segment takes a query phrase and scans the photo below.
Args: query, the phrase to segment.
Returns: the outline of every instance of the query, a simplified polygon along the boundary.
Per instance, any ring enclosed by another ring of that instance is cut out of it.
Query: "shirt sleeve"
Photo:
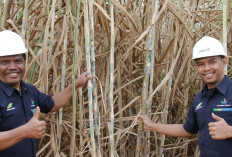
[[[42,113],[49,113],[52,109],[54,106],[54,101],[52,97],[52,96],[46,94],[41,92],[35,87],[33,86],[34,88],[35,93],[36,91],[36,95],[38,99],[38,106],[39,106]]]
[[[194,103],[195,105],[194,100],[189,110],[188,114],[187,119],[184,124],[183,126],[185,130],[189,133],[194,134],[198,133],[199,129],[199,127],[197,121],[196,114],[194,106]]]

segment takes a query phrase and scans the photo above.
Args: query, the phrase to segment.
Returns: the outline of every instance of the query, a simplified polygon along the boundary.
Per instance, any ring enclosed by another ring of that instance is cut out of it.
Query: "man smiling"
[[[37,140],[36,139],[40,138],[44,135],[46,128],[46,124],[44,121],[40,121],[39,118],[40,111],[44,113],[53,112],[64,106],[69,99],[72,95],[72,85],[70,85],[60,92],[52,96],[47,95],[41,92],[35,87],[22,81],[25,71],[25,54],[27,50],[23,41],[21,37],[17,34],[9,30],[0,32],[0,157],[35,157],[36,155]],[[84,73],[75,81],[76,88],[85,86],[87,82],[91,77]]]
[[[23,56],[24,55],[15,55],[11,56],[2,56],[0,59],[0,65],[1,63],[0,70],[0,75],[1,81],[19,90],[20,85],[19,83],[24,74],[25,64],[25,60]]]
[[[196,62],[196,66],[199,76],[201,77],[205,84],[204,88],[195,97],[189,110],[188,116],[186,122],[183,124],[158,124],[154,123],[146,116],[138,115],[138,122],[143,121],[145,130],[149,130],[157,132],[175,137],[191,137],[195,134],[199,132],[200,136],[199,140],[200,156],[203,157],[217,157],[221,156],[226,157],[231,157],[232,151],[231,147],[232,145],[232,88],[232,82],[224,73],[224,68],[228,61],[223,47],[221,43],[217,40],[211,37],[205,36],[196,43],[193,49],[192,59]]]

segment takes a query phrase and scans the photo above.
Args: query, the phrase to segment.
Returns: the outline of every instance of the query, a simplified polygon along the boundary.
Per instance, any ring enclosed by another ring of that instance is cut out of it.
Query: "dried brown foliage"
[[[160,8],[164,7],[157,16],[155,21],[151,21],[155,0],[149,0],[113,0],[115,7],[115,73],[114,94],[115,138],[115,149],[118,156],[133,157],[135,153],[137,127],[135,117],[140,112],[141,93],[144,71],[145,53],[147,49],[148,33],[151,24],[155,22],[155,31],[154,35],[155,45],[155,58],[153,87],[156,91],[152,99],[152,121],[165,123],[164,118],[164,106],[168,91],[168,82],[164,78],[172,76],[173,80],[168,112],[168,123],[183,123],[192,100],[196,93],[202,88],[203,84],[198,75],[191,59],[192,48],[195,42],[204,35],[209,35],[222,40],[222,1],[199,0],[195,1],[185,0],[171,1],[160,0]],[[28,67],[25,81],[30,82],[36,86],[43,92],[50,94],[58,92],[61,86],[62,54],[67,52],[66,69],[66,85],[71,83],[71,78],[73,58],[73,54],[77,53],[77,62],[76,66],[78,73],[85,71],[84,23],[83,10],[81,5],[80,15],[77,15],[77,1],[73,0],[66,1],[62,0],[29,0],[28,14],[26,18],[25,33],[26,44],[29,50],[28,57]],[[109,61],[110,39],[110,25],[108,1],[100,0],[94,0],[94,13],[96,68],[98,102],[100,115],[101,139],[102,156],[109,156],[109,100],[108,96],[109,90]],[[77,108],[77,114],[75,156],[91,156],[88,114],[87,93],[83,88],[83,95],[79,96]],[[22,23],[23,17],[24,1],[8,0],[2,2],[1,29],[10,29],[21,34],[23,27]],[[191,139],[166,137],[164,148],[164,156],[193,156],[197,151],[197,138]],[[40,140],[37,156],[54,156],[57,152],[57,113],[42,116],[47,121],[49,128],[45,137]],[[69,156],[70,148],[72,120],[72,103],[71,101],[64,107],[63,115],[61,143],[60,156]],[[159,156],[161,134],[151,133],[151,156]],[[232,35],[231,28],[232,24],[231,17],[232,13],[230,5],[228,11],[228,33],[227,37],[228,53],[232,52]],[[80,16],[78,43],[74,43],[76,16]],[[78,44],[78,53],[74,51],[74,44]],[[64,44],[66,34],[67,36],[67,51]],[[176,63],[172,64],[178,53],[180,53]],[[34,74],[32,71],[34,62],[36,64]],[[229,64],[228,73],[231,77],[231,69]]]

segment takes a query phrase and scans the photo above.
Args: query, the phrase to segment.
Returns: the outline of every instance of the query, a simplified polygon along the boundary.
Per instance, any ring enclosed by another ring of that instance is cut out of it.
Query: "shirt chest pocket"
[[[216,115],[224,119],[228,124],[232,125],[232,99],[223,98],[225,99],[221,99],[221,101],[218,101],[216,106],[215,104],[213,110],[212,112]]]
[[[0,111],[1,109],[0,114],[0,118],[1,124],[0,122],[1,128],[1,129],[6,130],[10,130],[15,128],[21,125],[24,116],[22,112],[20,112],[20,105],[15,102],[8,102],[6,103],[2,105],[1,104]]]
[[[7,108],[9,107],[5,108],[4,109],[4,118],[7,119],[11,119],[13,117],[17,116],[16,107]]]
[[[2,99],[0,102],[0,125],[1,127],[3,123],[6,115],[6,110],[8,102],[5,98],[5,100]]]
[[[205,104],[202,105],[197,108],[197,106],[195,109],[197,121],[198,125],[200,130],[204,128],[206,126],[208,126],[208,118],[210,115],[210,114],[207,109]]]
[[[214,110],[213,113],[218,116],[222,118],[230,125],[232,125],[232,107],[230,108],[222,108],[221,110],[217,111]]]

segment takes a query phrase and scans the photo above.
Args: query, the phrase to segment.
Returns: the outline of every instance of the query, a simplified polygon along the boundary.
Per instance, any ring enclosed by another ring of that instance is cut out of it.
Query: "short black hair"
[[[220,59],[224,59],[226,57],[222,55],[218,55],[222,58]]]
[[[23,55],[24,60],[26,60],[26,54],[25,53],[21,54]]]
[[[219,55],[220,58],[223,59],[226,57],[223,55]],[[192,59],[196,62],[198,58],[196,59]],[[209,55],[209,57],[210,57],[210,56]]]

